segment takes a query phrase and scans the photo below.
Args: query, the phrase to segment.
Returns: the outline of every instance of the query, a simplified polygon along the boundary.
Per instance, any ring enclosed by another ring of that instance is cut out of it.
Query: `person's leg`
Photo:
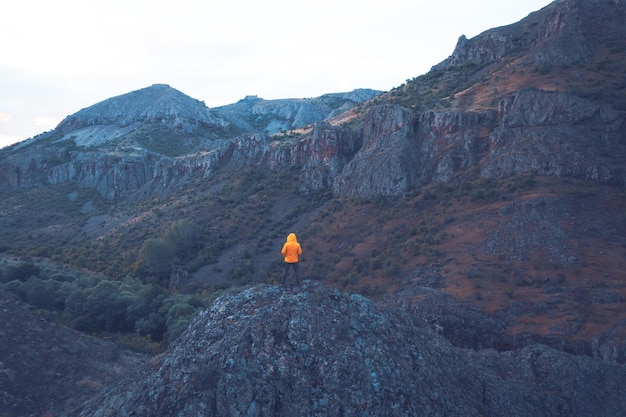
[[[288,275],[288,269],[290,264],[286,262],[284,264],[284,269],[283,274],[281,280],[281,284],[284,285],[286,284],[286,280]]]
[[[300,284],[299,269],[299,265],[297,262],[292,264],[295,272],[295,281],[298,286]]]

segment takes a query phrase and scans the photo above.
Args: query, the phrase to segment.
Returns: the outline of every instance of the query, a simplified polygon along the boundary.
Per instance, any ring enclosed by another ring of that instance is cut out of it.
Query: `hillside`
[[[0,291],[0,316],[2,320],[0,350],[0,398],[1,416],[22,416],[61,415],[67,411],[76,409],[103,387],[124,377],[136,374],[146,360],[146,356],[123,350],[110,341],[105,341],[49,322],[36,311],[23,305],[18,298]]]
[[[590,415],[575,398],[588,398],[596,406],[606,400],[609,415],[621,407],[609,382],[605,398],[572,386],[568,367],[621,382],[626,358],[626,163],[626,47],[625,6],[621,1],[558,0],[513,25],[491,29],[469,40],[462,35],[450,57],[404,85],[384,93],[362,90],[307,99],[270,101],[249,97],[223,108],[212,109],[168,86],[158,85],[104,101],[68,117],[57,129],[0,152],[0,246],[4,259],[1,286],[55,319],[80,330],[106,334],[129,347],[165,351],[161,362],[146,370],[150,377],[125,382],[138,387],[152,384],[171,408],[176,378],[200,378],[181,398],[205,386],[210,409],[251,406],[250,395],[265,399],[251,415],[276,406],[283,386],[302,376],[324,409],[335,376],[287,366],[272,392],[257,393],[258,374],[214,374],[217,370],[191,367],[172,377],[178,365],[194,361],[193,347],[210,340],[219,348],[211,323],[221,317],[219,307],[259,298],[246,317],[232,314],[232,329],[219,334],[236,341],[254,330],[247,320],[256,314],[267,315],[299,299],[308,310],[284,318],[302,324],[319,313],[319,328],[329,330],[318,340],[306,340],[304,333],[258,333],[258,343],[269,344],[266,352],[248,340],[240,346],[259,370],[283,365],[276,349],[288,356],[314,342],[315,369],[326,370],[320,359],[336,340],[330,322],[376,310],[375,317],[387,316],[409,341],[419,337],[402,323],[421,323],[429,341],[416,344],[426,353],[436,344],[481,378],[483,401],[458,396],[453,369],[441,376],[429,367],[426,380],[437,380],[449,403],[399,384],[388,389],[425,396],[416,403],[376,405],[426,413],[428,403],[438,410],[473,410],[467,415],[496,415],[503,405],[488,400],[515,392],[532,399],[525,415],[536,415],[544,403],[546,415]],[[304,250],[300,273],[308,280],[299,288],[276,287],[283,269],[279,251],[289,232],[296,232]],[[86,408],[84,415],[116,415],[122,405],[100,398]],[[383,350],[399,343],[375,326],[367,329],[368,337]],[[128,398],[126,412],[148,398],[137,389]],[[222,370],[230,358],[218,350],[210,359]],[[353,390],[342,394],[350,405],[360,400]],[[527,374],[546,360],[561,364]],[[363,296],[373,300],[357,307],[349,302]],[[344,342],[351,346],[361,342],[350,332]],[[355,350],[353,354],[365,359],[377,353]],[[97,414],[98,405],[107,403],[108,414]],[[563,373],[563,385],[547,389]],[[435,363],[449,358],[431,352]],[[123,395],[110,387],[111,399]]]

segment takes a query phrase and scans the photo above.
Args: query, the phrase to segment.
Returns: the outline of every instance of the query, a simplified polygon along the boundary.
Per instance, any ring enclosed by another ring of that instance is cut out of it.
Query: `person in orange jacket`
[[[286,278],[288,277],[289,267],[291,266],[295,272],[295,276],[296,284],[299,284],[300,280],[299,273],[299,264],[298,266],[299,257],[302,253],[302,249],[300,244],[298,243],[297,238],[295,233],[290,233],[287,237],[286,241],[282,248],[281,253],[283,255],[285,264],[284,265],[284,270],[283,275],[281,280],[282,284],[286,284]]]

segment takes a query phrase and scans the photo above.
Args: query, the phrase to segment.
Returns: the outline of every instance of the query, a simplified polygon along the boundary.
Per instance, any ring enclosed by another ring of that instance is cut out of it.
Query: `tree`
[[[33,276],[38,277],[42,269],[32,263],[28,262],[29,263],[21,263],[17,265],[12,265],[8,266],[4,272],[3,277],[3,282],[7,282],[17,280],[24,282]]]
[[[133,302],[135,296],[126,291],[121,291],[119,282],[105,280],[101,280],[95,287],[85,290],[87,297],[84,307],[85,313],[98,324],[99,328],[109,331],[126,331],[134,329],[134,323],[129,323],[126,316],[127,309]]]
[[[148,239],[145,243],[142,250],[143,262],[154,279],[156,283],[161,284],[167,283],[168,282],[171,269],[171,265],[174,259],[174,248],[170,242],[160,239]]]
[[[33,278],[23,285],[26,289],[26,295],[28,303],[36,307],[50,310],[59,309],[63,309],[64,305],[64,299],[57,300],[56,293],[61,286],[60,282],[53,280],[44,280],[37,278]]]
[[[181,219],[172,224],[168,230],[165,237],[165,241],[171,245],[176,256],[182,263],[193,256],[198,246],[198,231],[196,225],[189,221],[184,219]]]

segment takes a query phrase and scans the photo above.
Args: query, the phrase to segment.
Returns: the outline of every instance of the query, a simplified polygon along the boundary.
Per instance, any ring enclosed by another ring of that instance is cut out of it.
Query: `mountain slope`
[[[20,416],[67,415],[106,385],[137,372],[146,360],[146,356],[132,353],[121,349],[112,342],[94,338],[47,321],[39,314],[21,303],[16,297],[0,291],[0,316],[2,320],[0,346],[0,404],[2,416]]]
[[[623,4],[618,1],[579,0],[575,1],[556,1],[515,24],[488,30],[471,39],[461,36],[452,55],[432,68],[430,72],[413,80],[381,97],[414,109],[461,110],[496,109],[500,99],[525,88],[533,88],[548,91],[555,91],[592,99],[599,104],[607,104],[618,110],[626,110],[624,99],[625,83],[623,72],[618,69],[624,65],[625,29],[621,23],[626,17]]]
[[[282,272],[279,251],[288,232],[296,231],[303,246],[302,275],[323,285],[370,297],[399,322],[403,313],[425,322],[447,340],[445,350],[468,366],[470,374],[485,375],[485,392],[501,393],[494,385],[510,383],[535,400],[545,399],[546,415],[585,413],[569,369],[620,378],[624,368],[600,365],[600,361],[623,363],[626,359],[626,217],[626,131],[624,66],[626,62],[625,5],[620,1],[564,0],[555,2],[515,24],[486,31],[472,39],[461,38],[451,56],[424,75],[362,103],[361,91],[312,99],[265,101],[252,96],[232,105],[208,110],[199,102],[161,85],[147,90],[164,94],[145,101],[137,93],[122,97],[129,120],[110,102],[90,109],[51,132],[0,153],[0,248],[9,256],[83,271],[101,279],[124,281],[128,277],[202,299],[211,299],[228,287],[254,286],[248,296],[305,300],[317,293],[321,299],[345,296],[310,288],[301,292],[260,285],[277,283]],[[267,407],[277,407],[276,395],[255,392],[256,375],[239,375],[242,392],[227,377],[194,368],[184,375],[206,385],[206,407],[235,407],[213,388],[263,397]],[[213,328],[187,335],[150,377],[168,405],[178,396],[163,375],[194,358],[187,348],[205,342]],[[479,404],[442,382],[442,389],[475,414],[500,407],[497,403]],[[315,110],[332,117],[298,130],[290,123]],[[28,286],[41,277],[21,277],[4,285],[28,300]],[[531,381],[544,374],[549,382],[564,376],[556,394]],[[386,346],[398,343],[372,327],[372,343]],[[544,359],[564,365],[530,374]],[[507,375],[533,375],[511,381],[489,371],[494,367]],[[232,325],[246,328],[248,318],[234,316]],[[563,355],[536,343],[588,358]],[[270,299],[259,314],[276,310]],[[433,371],[427,374],[438,382],[447,378]],[[606,407],[623,405],[611,396]],[[319,377],[298,369],[295,376]],[[273,365],[271,353],[259,366]],[[133,402],[148,394],[133,391]],[[424,412],[421,403],[404,406]],[[332,335],[314,342],[331,344]],[[334,306],[355,313],[343,302]],[[521,369],[512,362],[529,359]],[[532,402],[529,414],[541,414]],[[246,346],[235,328],[232,336]],[[357,398],[347,389],[347,403]],[[404,327],[408,340],[417,336]],[[337,115],[347,102],[351,109]],[[216,354],[217,364],[228,360]],[[150,320],[133,317],[140,324]]]
[[[105,272],[112,278],[131,274],[162,282],[182,280],[188,288],[276,279],[278,260],[275,251],[292,227],[302,231],[313,263],[303,266],[310,277],[372,295],[391,295],[431,279],[455,297],[469,299],[489,310],[510,311],[512,293],[523,298],[525,317],[540,307],[526,305],[534,299],[551,298],[542,282],[568,281],[567,288],[561,287],[566,300],[577,298],[569,290],[586,286],[579,277],[588,275],[596,286],[607,286],[608,299],[624,302],[620,257],[605,257],[618,251],[624,240],[624,162],[626,154],[626,118],[613,97],[623,97],[625,91],[613,89],[618,66],[626,57],[621,2],[587,1],[558,1],[513,25],[489,30],[471,40],[461,39],[452,56],[428,73],[303,132],[288,131],[272,136],[257,130],[242,131],[257,116],[268,124],[295,119],[309,107],[324,108],[330,113],[376,94],[368,90],[322,96],[318,99],[265,101],[254,97],[214,110],[162,84],[105,101],[71,116],[55,131],[3,153],[0,162],[0,187],[3,191],[2,245],[14,254],[51,257],[54,261]],[[192,253],[170,261],[186,272],[170,280],[167,268],[157,280],[141,250],[150,239],[162,239],[178,219],[196,224],[200,241]],[[537,331],[566,338],[576,351],[614,326],[624,333],[619,313],[605,326],[591,326],[582,336],[575,330],[553,330],[528,322],[510,332]],[[86,142],[85,129],[112,127],[120,135],[116,140]],[[597,315],[605,317],[615,304],[599,302]],[[539,58],[562,71],[545,71],[533,64]],[[549,214],[551,221],[538,230],[536,222]],[[439,278],[422,278],[427,265]],[[591,25],[599,20],[606,22],[598,33]],[[584,39],[579,49],[566,39]],[[602,257],[589,251],[602,246]],[[553,316],[558,303],[544,312]],[[600,59],[605,60],[602,71],[596,71]],[[607,228],[606,232],[595,236],[592,231]],[[550,206],[565,207],[555,214]],[[603,267],[591,268],[601,258]],[[586,207],[601,207],[598,213]]]

